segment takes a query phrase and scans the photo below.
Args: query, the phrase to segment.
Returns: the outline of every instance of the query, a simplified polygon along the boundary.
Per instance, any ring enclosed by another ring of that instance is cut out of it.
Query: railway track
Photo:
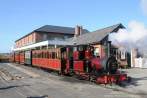
[[[1,78],[7,81],[13,80],[17,80],[23,78],[23,77],[15,75],[13,75],[5,69],[4,68],[0,68],[0,74]]]
[[[20,98],[51,98],[47,96],[49,95],[45,95],[39,94],[41,93],[34,90],[33,89],[32,87],[24,82],[22,81],[24,80],[19,81],[18,84],[15,84],[15,81],[12,80],[16,80],[16,81],[21,79],[26,77],[19,76],[13,73],[9,72],[11,70],[8,70],[4,68],[0,68],[0,82],[2,86],[1,88],[0,86],[0,91],[5,90],[13,89],[12,93],[13,92],[15,92],[14,96],[20,96]],[[27,91],[28,92],[23,92],[23,91]],[[17,68],[16,70],[18,70]],[[14,98],[13,96],[12,98]]]

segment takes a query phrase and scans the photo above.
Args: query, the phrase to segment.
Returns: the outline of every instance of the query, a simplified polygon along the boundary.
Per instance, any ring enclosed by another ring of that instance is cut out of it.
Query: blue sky
[[[0,44],[1,42],[0,52],[9,52],[11,47],[12,46],[13,46],[15,40],[26,34],[39,27],[47,24],[52,25],[69,26],[73,27],[77,24],[81,25],[85,28],[91,31],[108,26],[119,23],[121,23],[126,26],[131,20],[139,21],[147,25],[147,16],[143,11],[141,4],[141,0],[0,0]]]

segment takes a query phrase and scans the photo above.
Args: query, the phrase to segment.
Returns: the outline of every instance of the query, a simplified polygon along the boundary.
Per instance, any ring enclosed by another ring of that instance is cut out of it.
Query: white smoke
[[[137,48],[140,50],[138,51],[145,52],[147,53],[146,48],[147,50],[147,28],[143,25],[145,24],[136,21],[132,21],[128,24],[128,28],[126,29],[120,29],[117,33],[115,32],[110,34],[109,36],[109,40],[112,41],[112,44],[120,47],[120,46],[124,47],[128,50],[132,49],[133,48]]]
[[[147,0],[141,0],[141,7],[145,15],[147,15]]]

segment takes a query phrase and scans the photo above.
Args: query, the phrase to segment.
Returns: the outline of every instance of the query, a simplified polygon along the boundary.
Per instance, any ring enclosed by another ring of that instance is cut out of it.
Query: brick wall
[[[63,40],[67,38],[73,37],[75,35],[73,34],[65,34],[55,33],[49,32],[51,33],[39,32],[34,32],[21,39],[17,41],[16,40],[15,47],[18,48],[28,45],[38,42],[48,40],[56,40],[54,39],[59,40],[57,39],[62,40]]]
[[[30,44],[35,43],[36,35],[35,33],[36,32],[32,33],[25,37],[15,42],[15,47],[18,48],[25,46]]]

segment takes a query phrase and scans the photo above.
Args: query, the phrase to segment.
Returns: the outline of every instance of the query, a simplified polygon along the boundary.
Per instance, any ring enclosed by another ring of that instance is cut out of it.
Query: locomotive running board
[[[101,84],[111,84],[116,83],[114,84],[119,84],[124,81],[127,81],[128,79],[127,74],[104,74],[106,75],[102,75],[96,78],[96,83]]]

